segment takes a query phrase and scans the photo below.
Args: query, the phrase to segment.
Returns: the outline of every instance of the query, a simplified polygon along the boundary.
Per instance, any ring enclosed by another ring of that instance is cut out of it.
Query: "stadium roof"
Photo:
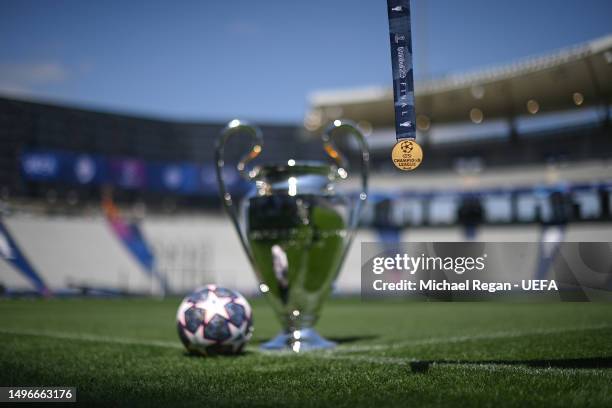
[[[430,121],[438,123],[451,122],[478,121],[483,119],[511,117],[532,113],[567,110],[577,106],[584,107],[610,104],[612,96],[612,34],[583,44],[546,55],[533,57],[502,66],[420,82],[416,82],[416,106],[419,117],[416,124],[425,129]],[[369,122],[374,126],[391,126],[393,122],[393,110],[392,89],[385,87],[370,87],[358,89],[322,91],[311,94],[310,99],[311,109],[305,120],[306,127],[313,130],[321,124],[340,116]]]

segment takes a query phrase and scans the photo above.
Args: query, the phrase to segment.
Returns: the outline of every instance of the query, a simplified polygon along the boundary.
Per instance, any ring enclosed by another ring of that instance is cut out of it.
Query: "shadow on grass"
[[[522,360],[427,360],[410,362],[410,367],[413,372],[426,372],[431,365],[498,365],[521,366],[536,368],[557,368],[580,369],[593,369],[612,368],[612,357],[604,357],[581,358],[561,359],[544,359]]]
[[[378,336],[372,335],[365,335],[363,336],[353,336],[333,337],[329,337],[328,339],[339,344],[344,344],[351,343],[359,341],[372,340],[378,338]]]

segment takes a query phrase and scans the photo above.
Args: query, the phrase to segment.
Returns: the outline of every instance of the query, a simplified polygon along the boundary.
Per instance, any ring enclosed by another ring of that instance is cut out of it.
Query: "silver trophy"
[[[266,350],[292,350],[296,352],[334,347],[335,343],[320,336],[313,327],[318,320],[323,302],[331,290],[353,238],[362,205],[366,199],[369,155],[365,139],[357,128],[349,122],[337,120],[323,133],[323,149],[334,163],[289,160],[284,163],[247,167],[248,163],[259,155],[263,147],[263,138],[259,129],[239,120],[233,120],[224,129],[217,143],[215,155],[217,175],[222,200],[260,283],[259,289],[266,294],[284,329],[279,335],[262,345]],[[224,150],[227,140],[237,134],[251,136],[251,150],[237,163],[237,169],[243,178],[253,183],[253,188],[238,202],[234,201],[224,182]],[[343,194],[336,190],[335,183],[348,178],[347,163],[331,138],[347,131],[354,137],[361,151],[360,191],[356,194]]]

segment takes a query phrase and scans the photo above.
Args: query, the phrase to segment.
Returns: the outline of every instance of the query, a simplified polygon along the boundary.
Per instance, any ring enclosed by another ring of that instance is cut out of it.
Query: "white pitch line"
[[[411,346],[456,343],[489,339],[527,337],[528,336],[557,334],[587,330],[592,330],[612,328],[612,325],[603,324],[587,326],[543,329],[538,329],[526,331],[500,332],[471,336],[443,337],[409,341],[385,345],[357,346],[340,346],[335,350],[304,353],[302,357],[309,358],[350,361],[366,363],[408,366],[412,362],[419,360],[414,357],[398,357],[372,356],[337,354],[345,352],[352,353],[362,351],[387,350]],[[156,340],[145,341],[136,339],[102,336],[85,333],[63,333],[51,331],[39,331],[0,329],[0,334],[8,334],[71,340],[129,345],[150,346],[177,349],[184,348],[179,342]],[[541,369],[511,365],[495,364],[453,363],[453,366],[461,366],[492,370],[503,369],[526,370],[532,371]],[[294,356],[292,352],[284,353],[276,353],[265,351],[261,354],[277,357],[287,357]],[[260,352],[257,348],[249,347],[249,351]],[[434,366],[439,363],[433,363]]]
[[[177,342],[154,340],[145,341],[136,339],[102,336],[93,334],[79,333],[67,333],[41,330],[43,331],[20,330],[0,329],[0,334],[9,334],[60,339],[83,341],[109,343],[131,345],[150,346],[170,348],[184,348],[181,344]]]
[[[82,341],[129,345],[151,346],[175,349],[182,349],[183,347],[178,342],[162,341],[158,340],[144,341],[135,339],[101,336],[90,334],[62,333],[50,331],[42,331],[14,330],[0,329],[0,334],[9,334]],[[324,352],[315,352],[298,355],[291,353],[280,353],[262,352],[265,354],[276,357],[295,358],[308,358],[347,361],[361,363],[391,365],[395,365],[407,367],[413,362],[418,360],[414,358],[404,357],[399,357],[340,355],[334,354],[333,350]],[[465,362],[467,363],[452,363],[452,366],[469,368],[474,369],[483,369],[492,371],[501,370],[510,370],[527,372],[532,373],[545,370],[548,373],[560,372],[565,373],[569,370],[576,372],[587,372],[578,370],[559,368],[550,369],[529,367],[514,365],[485,363],[481,364]],[[432,368],[438,365],[451,365],[444,363],[431,363]],[[568,331],[580,330],[583,328],[576,328]],[[560,329],[557,333],[564,332]],[[259,351],[254,348],[253,351]]]
[[[518,331],[503,331],[477,335],[470,335],[447,337],[437,337],[422,339],[409,340],[386,344],[360,345],[341,345],[334,351],[348,353],[368,351],[383,351],[402,348],[427,345],[446,344],[493,339],[525,337],[528,336],[557,334],[587,330],[595,330],[612,328],[612,324],[599,324],[599,325],[567,327],[561,328],[549,328]]]

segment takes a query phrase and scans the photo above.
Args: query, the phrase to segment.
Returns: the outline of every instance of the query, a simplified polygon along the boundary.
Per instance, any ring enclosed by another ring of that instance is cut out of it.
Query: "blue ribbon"
[[[416,127],[415,118],[413,69],[410,12],[410,0],[387,0],[389,24],[394,98],[396,139],[416,139]]]

